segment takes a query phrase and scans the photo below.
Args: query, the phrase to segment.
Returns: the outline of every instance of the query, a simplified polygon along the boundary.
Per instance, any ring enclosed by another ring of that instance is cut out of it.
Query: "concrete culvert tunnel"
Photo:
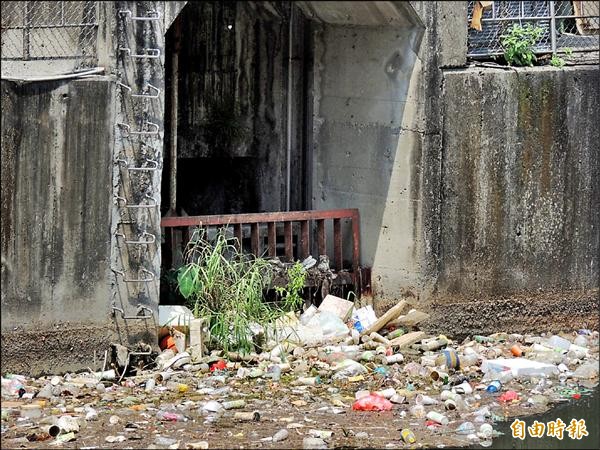
[[[400,129],[410,80],[423,30],[410,6],[391,2],[190,2],[181,11],[166,33],[165,149],[162,185],[162,216],[229,214],[340,208],[359,208],[361,212],[361,263],[369,268],[375,262],[381,226],[388,202],[388,190],[393,178],[405,177],[406,191],[415,188],[408,161],[397,159]],[[344,260],[351,261],[351,247],[344,248]],[[163,262],[163,273],[173,262],[168,256]],[[412,225],[411,209],[407,208],[405,222]],[[349,226],[344,239],[351,239]],[[163,255],[172,252],[163,246]]]

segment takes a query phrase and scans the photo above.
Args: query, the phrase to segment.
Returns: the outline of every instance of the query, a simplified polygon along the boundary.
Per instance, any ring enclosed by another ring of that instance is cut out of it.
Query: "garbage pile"
[[[270,329],[256,327],[257,351],[253,353],[206,351],[201,327],[190,326],[187,349],[179,339],[163,339],[166,348],[159,354],[152,369],[139,370],[135,376],[124,376],[117,368],[33,379],[8,373],[2,377],[2,447],[34,448],[51,444],[82,447],[133,446],[147,448],[228,448],[260,444],[265,447],[330,448],[342,446],[403,447],[409,444],[462,446],[476,443],[488,447],[496,435],[495,424],[510,417],[542,412],[558,402],[575,401],[595,388],[598,377],[598,331],[578,330],[570,334],[542,336],[498,333],[488,336],[474,336],[459,343],[444,335],[430,336],[416,328],[429,315],[413,309],[402,315],[407,303],[401,301],[378,319],[370,306],[356,309],[351,302],[329,295],[318,308],[312,306],[299,316],[290,313]]]

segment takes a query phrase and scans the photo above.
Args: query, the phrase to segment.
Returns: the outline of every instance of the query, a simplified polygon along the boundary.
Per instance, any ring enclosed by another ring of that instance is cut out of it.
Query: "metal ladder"
[[[153,318],[153,309],[140,303],[135,314],[129,314],[126,310],[122,297],[117,300],[118,282],[140,286],[155,281],[156,275],[151,269],[144,266],[144,249],[148,250],[150,246],[159,245],[156,235],[148,230],[151,210],[160,217],[158,191],[153,180],[153,172],[160,170],[160,153],[153,144],[160,132],[159,125],[151,122],[146,117],[152,103],[159,101],[160,89],[146,81],[137,86],[127,81],[127,69],[125,61],[131,61],[130,66],[135,66],[134,61],[147,60],[160,63],[160,49],[154,48],[132,49],[127,46],[128,26],[136,27],[136,23],[161,20],[160,11],[150,11],[144,16],[135,16],[129,9],[120,9],[117,13],[124,26],[124,32],[118,34],[118,50],[122,57],[117,84],[120,89],[123,116],[127,120],[115,124],[115,132],[120,134],[122,146],[121,151],[115,155],[113,162],[119,175],[113,192],[115,204],[119,211],[119,219],[114,234],[123,267],[114,267],[111,260],[111,270],[115,277],[116,288],[112,296],[111,309],[112,315],[116,318],[118,313],[123,320],[145,320]],[[137,249],[136,271],[131,270],[133,254],[129,248]],[[133,186],[144,186],[143,190],[135,192]],[[126,142],[130,144],[131,152],[128,156]],[[128,112],[127,104],[129,100],[132,113]],[[122,256],[127,253],[126,261]],[[127,193],[128,181],[130,189]]]

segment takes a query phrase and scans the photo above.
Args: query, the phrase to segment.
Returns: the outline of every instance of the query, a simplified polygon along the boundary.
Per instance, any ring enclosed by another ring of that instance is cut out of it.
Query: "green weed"
[[[527,66],[532,66],[537,60],[533,50],[533,47],[543,35],[544,30],[542,28],[528,24],[522,26],[514,23],[511,28],[509,28],[507,33],[501,36],[501,43],[504,50],[504,57],[508,65]]]

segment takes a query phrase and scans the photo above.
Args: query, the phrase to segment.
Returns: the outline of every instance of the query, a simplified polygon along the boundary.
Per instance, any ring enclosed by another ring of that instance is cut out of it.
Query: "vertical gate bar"
[[[256,257],[260,256],[260,247],[259,228],[259,224],[257,223],[252,223],[251,226],[251,244],[252,252]]]
[[[551,22],[551,42],[552,54],[555,55],[557,50],[556,43],[556,21],[555,6],[555,2],[550,0],[549,4],[550,8]]]
[[[273,257],[277,256],[276,255],[276,223],[274,222],[269,222],[268,225],[268,256]]]
[[[241,253],[242,249],[242,241],[243,237],[242,230],[242,224],[234,224],[233,229],[234,227],[234,235],[236,239],[236,246]]]
[[[309,220],[305,220],[301,222],[301,245],[302,257],[303,259],[309,256],[310,252],[309,237]]]
[[[292,226],[292,222],[287,220],[284,224],[284,235],[285,251],[285,255],[288,260],[291,261],[293,260],[293,245]]]
[[[335,267],[338,271],[342,269],[342,242],[341,223],[341,219],[337,218],[333,219],[334,231],[334,257]]]
[[[189,242],[190,238],[190,227],[183,227],[182,230],[182,240],[181,244],[182,254],[185,258],[186,247]]]
[[[327,254],[326,242],[325,225],[325,220],[320,218],[317,222],[317,232],[318,250],[319,256]]]
[[[163,258],[165,262],[165,268],[169,269],[173,268],[173,227],[164,228],[165,238],[165,250],[163,254]]]

